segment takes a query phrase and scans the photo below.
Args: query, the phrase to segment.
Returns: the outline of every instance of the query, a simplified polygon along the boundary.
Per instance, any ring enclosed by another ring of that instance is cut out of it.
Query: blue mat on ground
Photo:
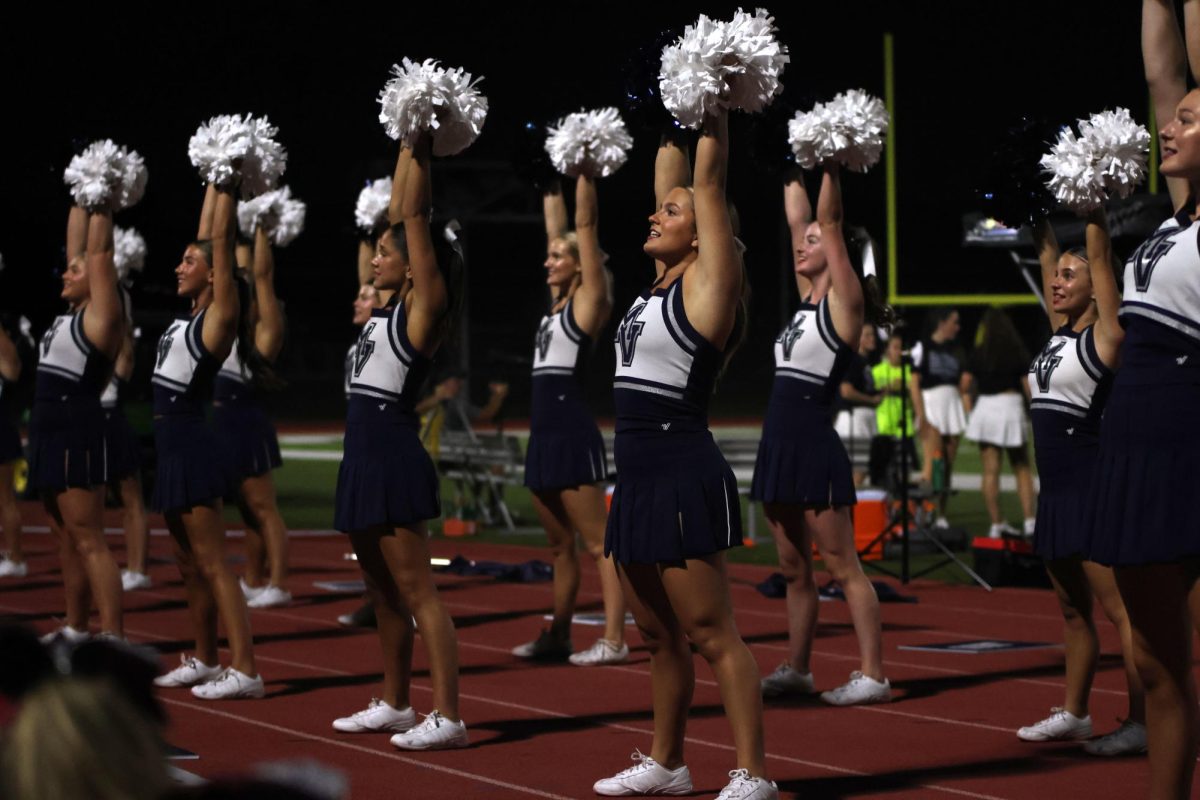
[[[776,572],[771,574],[767,579],[756,585],[756,589],[767,598],[784,598],[786,594],[786,580],[781,573]],[[915,603],[919,601],[916,597],[903,595],[896,591],[894,587],[887,583],[879,581],[871,581],[880,602]],[[844,591],[836,581],[830,581],[818,589],[819,600],[845,600]]]
[[[489,576],[501,581],[514,582],[542,582],[552,580],[553,570],[551,564],[538,560],[532,560],[515,564],[491,561],[474,561],[457,554],[447,566],[435,568],[439,572],[468,576]]]

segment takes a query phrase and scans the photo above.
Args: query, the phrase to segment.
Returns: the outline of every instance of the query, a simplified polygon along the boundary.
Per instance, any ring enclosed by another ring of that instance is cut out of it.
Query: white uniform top
[[[425,376],[425,369],[413,369],[415,365],[425,366],[429,360],[415,351],[407,339],[406,328],[407,321],[402,302],[397,302],[392,309],[373,309],[369,322],[365,324],[355,347],[352,375],[348,394],[352,397],[361,396],[397,402],[404,401],[408,407],[416,403],[414,396]]]
[[[37,368],[38,373],[55,376],[76,384],[82,382],[89,366],[89,359],[95,352],[95,348],[86,338],[83,331],[83,316],[82,312],[59,315],[42,336],[39,348],[40,359]]]
[[[1031,411],[1054,411],[1082,418],[1094,416],[1098,419],[1100,409],[1095,407],[1098,389],[1113,374],[1100,360],[1095,348],[1093,325],[1078,333],[1063,325],[1050,339],[1032,363],[1029,374],[1029,385],[1032,398]]]
[[[229,354],[218,370],[218,377],[234,381],[238,383],[246,383],[246,376],[244,367],[238,353],[238,341],[236,338]]]
[[[344,380],[343,384],[344,394],[347,398],[349,397],[355,362],[355,357],[357,349],[357,341],[350,345],[344,359]]]
[[[215,371],[215,360],[210,352],[205,349],[201,335],[206,311],[202,311],[194,316],[177,318],[160,337],[157,348],[157,354],[151,382],[155,389],[154,414],[163,414],[189,412],[199,413],[207,391],[207,385]],[[185,403],[178,403],[181,396],[186,397]]]
[[[572,304],[569,300],[560,311],[543,316],[536,335],[533,362],[533,375],[574,375],[580,358],[580,349],[585,337],[584,332],[577,326],[571,313]]]
[[[1200,342],[1200,278],[1197,274],[1198,256],[1200,252],[1200,225],[1192,221],[1183,213],[1167,220],[1136,249],[1125,267],[1123,301],[1119,312],[1123,321],[1132,316],[1157,322]]]
[[[830,402],[843,377],[848,363],[849,351],[835,333],[827,296],[816,305],[804,302],[788,324],[777,337],[773,348],[776,368],[775,378],[788,378],[824,388],[822,401]]]

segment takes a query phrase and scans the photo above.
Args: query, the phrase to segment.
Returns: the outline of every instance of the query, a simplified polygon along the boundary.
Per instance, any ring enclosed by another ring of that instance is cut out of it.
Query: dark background
[[[186,308],[173,294],[173,268],[195,229],[203,188],[186,155],[187,141],[200,121],[216,113],[269,114],[290,154],[286,181],[308,205],[308,229],[289,249],[277,251],[279,295],[286,300],[291,330],[280,368],[290,387],[271,401],[279,413],[296,419],[340,414],[341,358],[353,336],[350,307],[355,291],[353,205],[363,181],[391,173],[397,147],[378,124],[376,98],[394,61],[435,57],[480,75],[491,107],[483,134],[463,155],[435,163],[435,207],[464,221],[469,251],[468,352],[476,396],[490,377],[513,382],[509,416],[525,416],[531,339],[545,302],[540,196],[517,177],[510,163],[526,120],[541,124],[581,107],[621,104],[630,54],[671,27],[680,30],[701,11],[727,17],[734,5],[611,4],[311,4],[262,2],[250,4],[35,6],[7,10],[0,31],[5,162],[0,196],[1,310],[26,314],[38,333],[61,307],[57,297],[68,196],[60,175],[78,145],[105,136],[141,151],[151,172],[145,200],[116,221],[141,230],[149,245],[149,261],[134,293],[138,320],[148,347],[171,315]],[[1021,292],[1024,286],[1005,254],[962,246],[962,215],[977,206],[972,193],[1002,131],[1024,113],[1062,122],[1121,104],[1145,124],[1148,105],[1139,52],[1140,2],[1117,3],[792,3],[771,7],[793,60],[784,76],[788,100],[802,108],[850,87],[883,96],[883,32],[895,33],[900,293]],[[740,210],[754,301],[750,336],[713,400],[717,413],[758,415],[764,406],[772,369],[769,344],[795,300],[783,223],[778,169],[751,156],[752,119],[739,116],[733,126],[729,193]],[[600,184],[602,242],[616,276],[617,317],[652,276],[653,266],[640,250],[652,204],[653,133],[635,130],[636,146],[626,167]],[[883,165],[866,175],[844,177],[847,219],[866,227],[880,243],[880,270],[886,271]],[[592,392],[598,413],[610,414],[611,332],[597,348]],[[1032,349],[1046,333],[1040,310],[1024,307],[1013,312]],[[135,382],[148,387],[149,356],[142,358]],[[978,309],[963,309],[968,339]],[[907,309],[904,315],[919,326],[924,309]]]

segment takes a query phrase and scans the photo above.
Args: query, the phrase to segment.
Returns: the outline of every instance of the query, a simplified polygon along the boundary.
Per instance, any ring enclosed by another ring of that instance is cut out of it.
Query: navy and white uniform
[[[621,563],[664,563],[705,556],[742,543],[742,527],[736,479],[708,430],[707,407],[722,361],[721,353],[692,327],[684,311],[681,278],[668,287],[642,293],[620,322],[615,338],[616,358],[614,393],[617,417],[614,444],[617,478],[606,530],[605,552]]]
[[[219,366],[217,358],[205,348],[201,334],[206,311],[202,311],[198,315],[177,318],[160,337],[152,379],[154,427],[157,463],[152,508],[162,512],[183,511],[199,505],[210,504],[224,496],[232,483],[232,477],[226,473],[218,439],[204,418],[204,403],[211,395],[213,378]]]
[[[1093,325],[1078,333],[1065,324],[1051,337],[1030,367],[1028,381],[1032,397],[1031,412],[1036,458],[1040,481],[1034,549],[1042,558],[1053,559],[1084,555],[1088,550],[1087,504],[1098,451],[1100,422],[1112,383],[1113,373],[1100,359],[1096,349]]]
[[[584,400],[584,379],[588,357],[592,348],[592,339],[577,326],[573,313],[573,303],[569,300],[560,311],[547,314],[541,320],[535,339],[532,376],[531,431],[526,455],[524,484],[533,491],[548,491],[595,483],[604,479],[607,471],[606,453],[600,432]]]
[[[88,488],[103,484],[108,480],[108,463],[104,441],[100,394],[112,370],[112,362],[86,338],[83,328],[83,311],[59,316],[43,335],[38,348],[39,359],[33,412],[30,429],[30,481],[33,488],[43,491],[60,491],[70,488]]]
[[[820,508],[855,504],[857,500],[850,461],[843,444],[832,425],[832,407],[854,352],[836,335],[827,296],[815,304],[805,300],[774,342],[775,378],[760,441],[750,496],[761,502],[794,504]]]
[[[246,478],[260,476],[282,465],[280,450],[276,430],[259,403],[237,349],[237,341],[218,371],[214,381],[213,406],[213,426],[221,442],[226,471],[235,477],[239,483]]]
[[[104,435],[109,464],[108,477],[109,482],[117,482],[140,473],[141,463],[140,444],[139,439],[129,422],[124,409],[124,399],[128,383],[113,374],[100,397],[104,420]]]
[[[1125,331],[1121,364],[1102,420],[1096,477],[1090,510],[1093,516],[1090,558],[1102,564],[1127,565],[1173,562],[1200,554],[1200,427],[1195,421],[1200,402],[1200,226],[1183,212],[1166,222],[1138,247],[1126,265],[1120,318]]]
[[[431,459],[418,437],[419,419],[415,411],[416,396],[430,369],[430,360],[414,349],[406,334],[407,319],[402,301],[389,308],[375,309],[359,336],[354,355],[343,456],[338,476],[335,506],[335,529],[348,533],[378,526],[405,526],[440,516],[439,479]]]
[[[0,464],[6,464],[23,457],[24,453],[17,424],[19,415],[17,399],[17,384],[6,380],[0,375]]]

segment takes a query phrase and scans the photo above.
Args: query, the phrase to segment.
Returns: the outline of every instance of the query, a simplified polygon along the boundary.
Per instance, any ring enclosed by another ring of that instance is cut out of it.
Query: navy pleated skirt
[[[1174,562],[1200,554],[1200,427],[1195,424],[1196,409],[1200,407],[1200,385],[1173,384],[1123,385],[1119,375],[1103,415],[1095,478],[1088,505],[1091,537],[1089,559],[1106,565],[1136,565]]]
[[[339,469],[336,494],[334,528],[344,532],[358,531],[381,525],[404,526],[439,517],[441,513],[439,479],[431,459],[419,439],[416,421],[395,412],[391,403],[385,409],[361,413],[358,418],[347,423],[343,459]]]
[[[23,457],[24,453],[18,428],[12,421],[6,418],[0,417],[0,464],[5,464]]]
[[[756,501],[772,503],[792,504],[816,508],[852,505],[857,502],[851,463],[841,439],[834,430],[828,407],[817,405],[795,405],[786,414],[769,412],[758,450],[750,495]]]
[[[224,461],[227,474],[234,476],[239,484],[244,478],[260,476],[283,465],[275,427],[262,409],[255,404],[223,404],[214,407],[212,421],[214,429],[221,444],[221,456]]]
[[[533,491],[550,491],[570,488],[605,480],[607,469],[606,451],[602,437],[597,427],[593,424],[574,430],[532,431],[527,445],[525,465],[524,485]]]
[[[742,543],[742,525],[737,484],[733,473],[707,430],[675,433],[635,432],[618,433],[614,445],[618,476],[607,524],[604,550],[620,563],[669,563],[706,556]]]
[[[1088,508],[1098,448],[1094,444],[1075,447],[1038,447],[1037,458],[1040,487],[1037,503],[1036,525],[1033,546],[1036,553],[1047,560],[1075,557],[1088,555],[1091,537]]]
[[[224,497],[233,482],[232,476],[227,473],[220,452],[220,443],[215,433],[202,417],[188,414],[176,414],[155,418],[154,425],[157,464],[155,483],[151,507],[158,512],[183,511],[199,505],[209,505]]]
[[[108,478],[110,482],[120,481],[132,476],[140,474],[141,464],[140,442],[121,407],[104,409],[104,435],[109,463]]]
[[[41,492],[60,492],[70,488],[90,488],[105,484],[108,479],[108,467],[103,427],[103,416],[98,397],[74,397],[63,402],[41,401],[35,403],[30,426],[30,487]]]

